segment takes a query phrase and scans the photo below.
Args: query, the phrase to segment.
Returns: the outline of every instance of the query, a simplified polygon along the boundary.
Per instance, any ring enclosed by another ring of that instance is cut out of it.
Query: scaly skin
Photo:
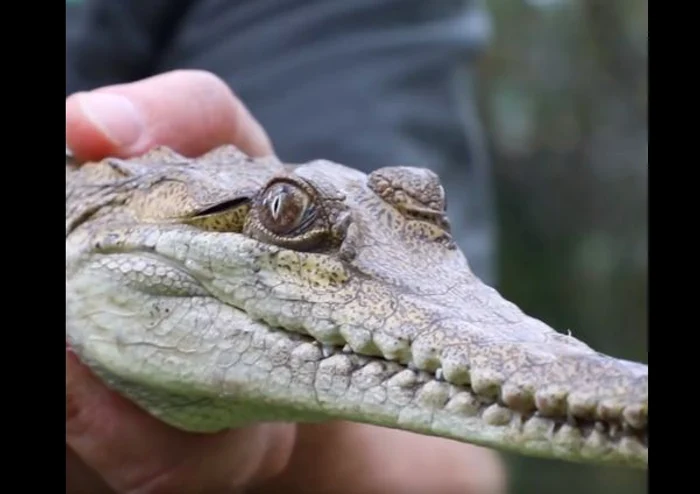
[[[311,421],[342,419],[370,423],[537,456],[647,468],[648,366],[609,357],[527,315],[473,275],[466,260],[450,237],[442,187],[434,173],[418,168],[382,168],[368,175],[324,160],[292,167],[271,158],[252,160],[231,147],[222,147],[192,161],[163,147],[135,160],[110,159],[77,167],[66,163],[66,315],[68,344],[109,385],[167,423],[189,431],[209,432],[266,420]]]

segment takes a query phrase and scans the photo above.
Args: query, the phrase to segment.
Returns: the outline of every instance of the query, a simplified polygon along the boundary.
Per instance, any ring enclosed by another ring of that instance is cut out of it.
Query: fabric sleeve
[[[73,0],[66,3],[66,95],[82,90],[87,90],[104,85],[131,81],[151,75],[152,67],[169,40],[189,6],[191,0]]]

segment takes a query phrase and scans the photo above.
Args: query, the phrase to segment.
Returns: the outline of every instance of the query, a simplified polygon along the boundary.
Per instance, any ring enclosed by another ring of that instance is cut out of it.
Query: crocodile
[[[646,469],[648,465],[648,365],[609,356],[527,314],[477,277],[452,237],[444,189],[437,175],[426,168],[387,165],[368,174],[324,159],[289,165],[275,157],[251,158],[232,146],[221,146],[192,159],[160,146],[137,158],[112,158],[80,164],[66,156],[66,338],[69,347],[105,384],[160,420],[186,431],[208,433],[262,421],[314,422],[341,419],[410,431],[537,457]]]

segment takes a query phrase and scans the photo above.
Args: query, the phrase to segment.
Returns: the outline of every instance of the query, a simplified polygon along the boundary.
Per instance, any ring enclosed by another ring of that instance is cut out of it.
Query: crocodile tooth
[[[470,393],[462,391],[455,394],[448,402],[445,406],[445,410],[450,412],[462,414],[466,416],[475,416],[479,413],[480,404],[478,400]]]
[[[387,399],[396,406],[401,408],[409,406],[413,403],[418,386],[416,377],[416,373],[408,369],[404,369],[391,377],[386,381],[386,385]]]
[[[381,353],[384,358],[388,360],[395,361],[406,362],[410,360],[411,349],[407,339],[397,338],[380,331],[374,333],[373,338],[374,343]]]
[[[376,345],[373,338],[372,332],[367,329],[358,326],[350,325],[343,325],[340,329],[340,333],[344,340],[352,349],[354,353],[370,356],[382,356],[382,353]]]
[[[443,370],[440,366],[435,372],[435,378],[439,381],[444,381],[444,377]]]
[[[432,380],[426,383],[419,391],[417,397],[419,402],[426,406],[436,409],[443,408],[449,399],[449,394],[450,386],[446,383]]]
[[[327,344],[323,344],[321,347],[323,358],[327,358],[334,354],[335,353],[334,348],[333,346]]]
[[[419,335],[413,342],[411,346],[411,351],[413,363],[419,368],[428,372],[434,372],[441,365],[439,357],[443,346],[444,334],[440,331],[430,331]]]
[[[554,422],[550,419],[534,416],[524,423],[523,428],[523,436],[532,439],[537,440],[548,439],[553,435],[554,427]]]
[[[609,431],[609,436],[613,438],[617,438],[619,436],[622,429],[618,424],[614,423],[610,423],[608,427]]]
[[[593,428],[587,438],[585,439],[582,450],[582,454],[593,456],[593,457],[605,454],[609,447],[609,443],[604,434],[595,428]]]
[[[469,360],[466,348],[460,345],[445,347],[441,355],[441,366],[445,379],[449,382],[458,385],[469,385],[471,381],[469,365]]]
[[[528,413],[537,410],[534,401],[534,394],[530,389],[523,387],[507,383],[501,387],[501,401],[510,408],[524,413]]]
[[[578,428],[572,426],[566,423],[564,423],[554,435],[554,439],[555,443],[566,445],[568,448],[579,447],[583,440],[583,436]]]
[[[602,400],[598,405],[596,410],[596,414],[599,419],[606,421],[618,421],[622,416],[624,406],[618,401],[614,400]]]
[[[338,346],[345,343],[342,336],[338,330],[337,325],[329,321],[319,320],[314,325],[304,329],[298,329],[299,332],[308,334],[325,344]],[[294,315],[294,323],[287,323],[290,327],[294,328],[297,321],[303,319],[301,315]],[[288,328],[286,325],[282,327]],[[309,329],[313,329],[310,332]]]
[[[646,453],[647,448],[646,448],[644,443],[633,437],[625,436],[621,438],[619,445],[619,449],[625,454],[632,456],[640,456]]]
[[[482,415],[483,420],[487,423],[491,425],[500,426],[505,425],[510,422],[513,416],[513,411],[507,408],[500,405],[494,403],[485,409]]]
[[[569,394],[567,400],[569,413],[577,418],[588,419],[593,419],[595,415],[595,410],[597,405],[595,396],[591,393],[587,392],[580,392],[574,391]]]
[[[563,386],[549,386],[539,390],[535,394],[535,405],[540,413],[545,416],[565,416],[567,411],[567,402],[568,390]]]
[[[624,419],[627,424],[636,429],[644,429],[647,424],[647,409],[644,405],[636,404],[625,407],[623,414]]]
[[[409,369],[405,369],[391,377],[387,383],[388,387],[410,388],[414,386],[417,382],[417,377],[415,372]]]
[[[342,350],[341,351],[346,354],[353,353],[353,351],[349,344],[345,344],[342,348]]]
[[[494,399],[499,398],[500,389],[504,381],[502,374],[492,369],[483,369],[473,369],[471,373],[471,384],[472,388],[478,395]]]

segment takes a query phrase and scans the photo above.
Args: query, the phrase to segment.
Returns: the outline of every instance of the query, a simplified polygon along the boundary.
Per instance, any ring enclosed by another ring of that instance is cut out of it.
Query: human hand
[[[499,459],[492,451],[447,440],[361,424],[338,421],[316,424],[261,424],[215,434],[190,434],[165,425],[106,387],[68,350],[66,354],[66,457],[67,493],[171,493],[295,492],[314,493],[500,493],[505,491],[505,475]],[[223,82],[211,74],[198,71],[175,71],[133,83],[108,87],[70,96],[66,101],[66,143],[79,160],[96,160],[108,155],[126,157],[142,153],[155,145],[166,145],[189,157],[229,142],[253,157],[273,153],[267,134]]]

